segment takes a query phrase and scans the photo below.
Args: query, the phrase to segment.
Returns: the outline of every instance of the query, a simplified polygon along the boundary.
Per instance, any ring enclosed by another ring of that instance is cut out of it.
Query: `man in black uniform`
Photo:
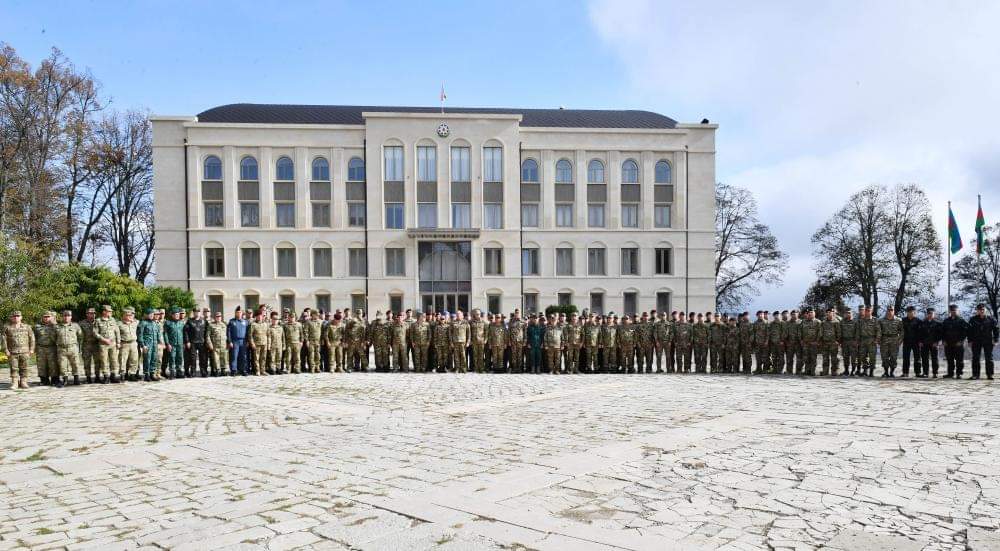
[[[916,315],[916,308],[912,305],[906,307],[906,315],[902,321],[903,329],[902,360],[902,371],[903,377],[908,377],[910,370],[910,361],[912,355],[915,376],[920,377],[922,372],[919,348],[919,340],[920,326],[922,322]]]
[[[194,309],[191,316],[186,322],[183,329],[183,335],[187,359],[186,366],[186,377],[195,377],[195,370],[199,371],[202,377],[207,377],[208,357],[206,347],[206,321],[202,318],[200,310]]]
[[[968,323],[958,315],[958,305],[951,304],[949,308],[949,316],[942,323],[942,338],[944,345],[947,364],[947,373],[944,378],[961,378],[964,367],[964,342],[968,334]]]
[[[917,377],[927,378],[930,372],[934,378],[937,378],[938,372],[938,343],[940,342],[942,329],[941,322],[935,318],[935,308],[928,308],[918,330],[918,337],[920,348],[920,364],[923,369],[922,374],[918,373]]]
[[[972,353],[972,380],[980,379],[980,357],[985,356],[986,372],[986,377],[992,381],[994,372],[993,347],[1000,338],[1000,333],[996,320],[986,315],[984,303],[976,305],[976,314],[970,318],[968,337]]]

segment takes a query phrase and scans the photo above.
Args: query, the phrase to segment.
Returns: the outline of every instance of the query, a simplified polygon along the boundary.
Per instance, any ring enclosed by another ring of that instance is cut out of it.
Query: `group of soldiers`
[[[911,361],[916,378],[938,377],[939,348],[943,346],[947,367],[946,378],[962,378],[966,341],[972,352],[972,379],[980,378],[980,358],[985,360],[987,378],[994,378],[993,346],[1000,337],[997,324],[980,303],[972,317],[963,320],[954,304],[945,319],[939,321],[932,307],[919,318],[913,306],[899,319],[891,306],[880,319],[866,306],[841,314],[829,308],[819,320],[814,310],[758,311],[753,321],[747,311],[739,315],[648,311],[638,315],[560,314],[522,316],[518,309],[509,316],[472,311],[467,318],[463,312],[380,312],[369,322],[363,310],[323,312],[306,308],[299,316],[262,306],[251,312],[238,308],[227,322],[221,312],[148,309],[140,322],[131,308],[123,308],[121,320],[114,318],[112,306],[86,310],[86,319],[74,323],[72,311],[45,312],[35,327],[24,323],[20,312],[12,312],[2,340],[9,358],[12,388],[27,389],[28,358],[35,353],[40,384],[55,386],[193,377],[369,371],[369,352],[373,350],[375,371],[549,373],[716,373],[874,376],[877,352],[881,355],[882,377],[895,377],[899,353],[902,346],[902,377],[909,377]]]

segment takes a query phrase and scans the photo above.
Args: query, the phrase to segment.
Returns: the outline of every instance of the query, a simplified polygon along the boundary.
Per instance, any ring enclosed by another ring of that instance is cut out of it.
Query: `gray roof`
[[[328,124],[365,125],[362,112],[439,113],[440,107],[347,106],[319,105],[229,104],[208,109],[198,115],[199,122],[262,124]],[[516,114],[522,116],[521,126],[530,127],[599,128],[652,129],[671,129],[676,127],[677,121],[655,112],[635,110],[526,109],[506,108],[475,108],[445,107],[445,113],[476,114]]]

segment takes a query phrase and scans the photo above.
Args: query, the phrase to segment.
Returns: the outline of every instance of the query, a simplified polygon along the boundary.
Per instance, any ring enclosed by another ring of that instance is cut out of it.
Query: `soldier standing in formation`
[[[9,362],[11,383],[11,388],[24,389],[30,388],[27,381],[30,355],[35,352],[35,332],[22,321],[22,313],[18,311],[13,311],[10,316],[10,322],[4,329],[4,343]]]
[[[993,347],[1000,337],[996,320],[991,317],[986,316],[984,304],[977,304],[976,309],[976,314],[970,318],[968,337],[972,353],[972,379],[980,379],[980,358],[984,359],[987,379],[992,380],[994,372]]]
[[[212,321],[207,324],[206,349],[208,355],[210,374],[214,377],[223,375],[228,373],[227,350],[227,337],[228,329],[227,325],[223,320],[222,312],[214,312]]]

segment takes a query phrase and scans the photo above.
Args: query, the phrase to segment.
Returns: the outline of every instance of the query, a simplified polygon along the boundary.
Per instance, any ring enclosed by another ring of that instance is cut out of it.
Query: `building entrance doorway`
[[[440,312],[445,311],[452,313],[460,309],[464,312],[469,312],[469,295],[471,291],[471,241],[420,241],[418,245],[419,275],[419,290],[421,297],[421,305],[424,312]]]

